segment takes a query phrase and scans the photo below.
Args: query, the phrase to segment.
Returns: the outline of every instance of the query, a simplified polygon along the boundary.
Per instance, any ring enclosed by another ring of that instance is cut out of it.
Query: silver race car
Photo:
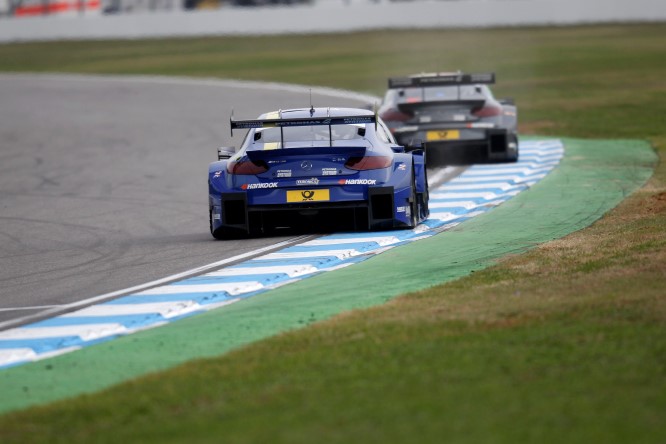
[[[517,109],[511,99],[498,100],[494,98],[488,85],[495,83],[495,73],[466,74],[458,72],[454,73],[426,73],[405,77],[389,79],[387,92],[379,110],[379,114],[400,144],[410,148],[425,146],[429,164],[464,164],[482,162],[515,162],[518,158]]]

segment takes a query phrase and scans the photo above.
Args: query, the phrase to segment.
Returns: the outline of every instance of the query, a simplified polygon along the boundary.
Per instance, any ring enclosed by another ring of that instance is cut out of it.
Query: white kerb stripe
[[[315,267],[307,264],[301,264],[299,265],[287,266],[257,267],[239,267],[229,268],[205,274],[204,276],[214,277],[235,276],[270,274],[285,274],[291,277],[302,276],[320,271]]]
[[[271,253],[254,259],[255,261],[264,260],[302,258],[325,257],[335,257],[341,260],[347,258],[357,256],[363,254],[353,249],[347,249],[345,250],[327,250],[315,251],[299,252]]]
[[[34,360],[37,355],[32,349],[26,348],[16,348],[14,349],[0,349],[0,366],[3,366],[15,363]]]
[[[22,339],[50,338],[76,336],[85,341],[112,335],[125,333],[128,329],[121,324],[115,323],[105,323],[101,324],[88,324],[64,326],[48,327],[18,328],[13,329],[0,333],[0,339],[4,340],[11,339],[15,340]]]
[[[327,239],[323,238],[317,239],[301,244],[303,246],[319,246],[338,245],[354,243],[367,243],[374,242],[381,246],[385,246],[400,242],[398,238],[394,236],[383,236],[379,235],[377,236],[372,236],[341,238]]]
[[[487,200],[493,199],[498,197],[497,193],[487,192],[438,192],[430,194],[430,198],[439,199],[454,199],[459,198],[466,199],[477,198],[481,198]]]
[[[440,190],[445,191],[451,190],[462,191],[467,190],[490,189],[497,189],[506,190],[510,189],[516,186],[507,182],[497,182],[493,183],[487,183],[473,184],[469,183],[459,184],[447,184],[443,186]]]
[[[143,303],[131,304],[102,304],[93,306],[71,313],[61,316],[64,317],[106,316],[148,314],[158,314],[166,318],[170,318],[202,309],[201,305],[193,301],[180,301],[176,302]]]
[[[261,283],[254,281],[227,283],[203,284],[179,285],[171,285],[158,287],[140,292],[135,294],[136,296],[149,295],[170,295],[177,294],[200,293],[209,293],[224,292],[230,295],[235,295],[259,290],[264,287]]]
[[[429,209],[442,208],[461,208],[469,210],[486,204],[484,203],[477,203],[473,201],[445,201],[439,202],[429,202]]]

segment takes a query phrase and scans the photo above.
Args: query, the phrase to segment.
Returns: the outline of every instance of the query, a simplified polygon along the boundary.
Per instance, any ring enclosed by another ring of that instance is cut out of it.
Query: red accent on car
[[[363,157],[350,157],[345,164],[345,168],[346,167],[353,170],[368,170],[386,168],[392,166],[392,157],[388,156],[365,156]]]
[[[492,105],[487,105],[472,111],[472,114],[478,117],[488,117],[497,116],[502,113],[502,108],[499,106],[490,104]]]
[[[242,161],[231,161],[227,163],[227,171],[229,174],[244,175],[256,175],[268,171],[268,167],[264,161],[258,161],[254,162],[247,160]]]

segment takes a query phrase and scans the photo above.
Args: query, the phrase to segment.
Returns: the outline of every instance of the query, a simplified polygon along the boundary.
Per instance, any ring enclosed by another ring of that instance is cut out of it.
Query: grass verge
[[[246,347],[219,358],[198,361],[120,385],[104,392],[0,417],[3,442],[57,441],[140,441],[310,442],[314,439],[329,442],[517,442],[664,442],[666,433],[660,423],[666,412],[666,303],[664,299],[666,284],[666,167],[661,162],[649,184],[590,227],[452,283],[409,294],[372,309],[353,312]],[[571,28],[371,33],[337,38],[304,37],[8,45],[0,47],[0,70],[183,74],[273,80],[341,87],[380,94],[387,76],[440,68],[493,69],[498,73],[498,94],[515,96],[521,111],[522,132],[590,137],[650,139],[662,160],[666,152],[666,83],[666,25],[616,26]]]

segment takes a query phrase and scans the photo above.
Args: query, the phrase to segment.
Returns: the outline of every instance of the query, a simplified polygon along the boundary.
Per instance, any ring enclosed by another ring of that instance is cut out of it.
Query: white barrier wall
[[[609,22],[647,22],[666,21],[666,0],[474,0],[460,1],[428,0],[405,2],[371,1],[320,0],[309,6],[294,6],[247,8],[224,7],[213,11],[182,11],[143,13],[89,17],[47,17],[0,19],[0,42],[72,39],[124,39],[173,36],[251,35],[295,33],[324,33],[379,29],[394,29],[544,25],[564,25]]]

